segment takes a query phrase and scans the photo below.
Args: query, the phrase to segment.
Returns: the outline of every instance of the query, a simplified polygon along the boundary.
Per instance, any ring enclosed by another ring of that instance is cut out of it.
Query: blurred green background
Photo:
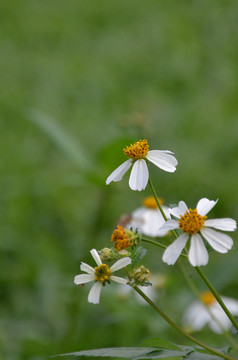
[[[100,305],[87,304],[87,297],[90,286],[76,287],[73,283],[74,276],[79,273],[81,260],[94,264],[88,250],[94,247],[99,249],[110,245],[110,236],[121,214],[130,212],[139,206],[143,197],[150,195],[150,191],[134,192],[128,188],[128,173],[121,182],[105,186],[105,179],[125,158],[121,149],[133,141],[147,138],[151,149],[173,150],[180,164],[173,176],[151,166],[151,175],[158,194],[169,204],[184,200],[193,208],[201,197],[219,200],[210,217],[238,217],[237,177],[238,135],[238,30],[237,25],[238,3],[234,1],[193,1],[123,0],[119,1],[3,0],[0,4],[0,71],[1,85],[0,108],[1,175],[0,218],[0,345],[1,359],[15,360],[28,359],[39,360],[60,353],[107,346],[137,346],[145,337],[160,336],[178,343],[189,344],[147,307],[137,302],[132,294],[127,297],[120,295],[116,284],[103,289]],[[162,309],[180,324],[183,312],[194,298],[177,267],[169,267],[161,262],[162,252],[149,246],[145,264],[162,277],[159,299]],[[212,253],[209,264],[204,270],[219,292],[225,295],[238,298],[237,237],[234,233],[234,249],[225,255]],[[206,330],[196,336],[215,346],[227,345],[225,339]],[[190,266],[187,271],[201,290],[206,289]]]

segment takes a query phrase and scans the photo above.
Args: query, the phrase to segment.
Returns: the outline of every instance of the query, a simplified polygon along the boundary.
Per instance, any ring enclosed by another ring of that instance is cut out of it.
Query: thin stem
[[[146,294],[135,285],[133,285],[132,288],[149,304],[153,307],[156,312],[176,330],[184,336],[193,342],[207,350],[216,355],[224,359],[231,360],[235,360],[235,359],[218,351],[217,350],[212,348],[198,340],[189,334],[181,328],[168,317],[157,305],[153,303],[153,301],[146,296]]]
[[[144,242],[150,243],[157,246],[162,248],[165,249],[167,248],[167,246],[157,241],[152,240],[147,238],[142,237],[141,240]],[[181,253],[181,257],[182,256],[186,258],[189,256],[185,255],[187,254]]]
[[[193,281],[188,275],[186,271],[182,262],[179,258],[178,263],[178,264],[183,275],[188,284],[192,291],[198,299],[202,304],[211,317],[217,324],[228,341],[233,345],[236,350],[238,350],[238,345],[231,335],[230,334],[222,325],[220,322],[214,315],[207,305],[202,302],[200,296],[200,294],[196,286]]]
[[[238,324],[235,319],[231,314],[225,305],[220,296],[216,290],[205,275],[199,267],[195,267],[195,269],[200,276],[201,276],[203,280],[214,296],[232,323],[236,329],[237,331],[238,329]]]
[[[158,197],[155,190],[150,177],[149,176],[149,180],[148,182],[150,186],[154,197],[157,205],[165,221],[169,220],[168,219],[165,214],[162,208],[162,207],[159,202]],[[178,235],[177,232],[175,230],[171,230],[172,232],[175,236],[177,239]]]
[[[199,267],[195,267],[195,269],[202,278],[204,282],[205,282],[207,286],[213,294],[217,301],[220,305],[232,323],[238,332],[238,324],[235,319],[230,312],[215,289],[209,281],[205,275]],[[150,178],[148,182],[150,186],[154,197],[160,211],[162,215],[166,222],[168,220],[160,204],[159,203],[158,197],[155,191],[154,187]],[[179,236],[175,230],[172,230],[173,233],[176,238]]]
[[[149,176],[149,180],[148,182],[150,186],[154,197],[158,207],[165,221],[167,221],[168,220],[159,202],[158,197],[155,191],[154,187],[150,178]]]

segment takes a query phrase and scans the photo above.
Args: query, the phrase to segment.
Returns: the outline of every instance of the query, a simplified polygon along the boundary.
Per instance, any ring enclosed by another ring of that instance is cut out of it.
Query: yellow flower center
[[[214,296],[211,292],[207,291],[202,293],[201,292],[200,298],[203,303],[208,306],[214,303],[216,300]]]
[[[101,265],[94,268],[95,270],[95,280],[103,283],[109,280],[111,273],[110,269],[109,268],[106,264],[101,264]]]
[[[197,213],[197,209],[189,209],[189,211],[186,211],[184,215],[182,217],[180,214],[180,219],[178,220],[180,229],[184,232],[191,234],[194,234],[201,230],[204,224],[204,222],[207,217],[208,216],[202,216]]]
[[[115,229],[111,237],[111,242],[115,242],[114,243],[113,245],[117,252],[118,251],[128,248],[130,245],[129,239],[128,238],[123,227],[124,226],[119,225],[118,224],[117,229]]]
[[[150,197],[146,197],[143,201],[143,205],[148,208],[156,209],[158,207],[154,197],[152,196],[148,196]],[[162,204],[163,206],[164,201],[162,199],[158,198],[158,200],[161,206]]]
[[[149,149],[149,146],[146,139],[135,142],[134,144],[131,144],[125,148],[123,150],[126,156],[127,156],[136,160],[139,159],[145,158]]]

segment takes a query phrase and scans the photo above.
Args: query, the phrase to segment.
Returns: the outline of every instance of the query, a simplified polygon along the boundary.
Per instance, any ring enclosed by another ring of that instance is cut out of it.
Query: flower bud
[[[134,280],[136,284],[142,285],[149,282],[150,276],[150,272],[147,268],[142,265],[135,271],[134,276]]]

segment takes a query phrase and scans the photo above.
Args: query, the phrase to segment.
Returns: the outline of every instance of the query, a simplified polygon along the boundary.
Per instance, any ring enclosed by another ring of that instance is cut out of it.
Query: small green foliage
[[[133,269],[142,259],[143,259],[147,252],[147,250],[141,246],[139,246],[135,251],[132,256],[132,263],[131,265]]]
[[[97,349],[75,352],[64,354],[56,355],[59,356],[64,356],[87,357],[103,357],[120,358],[137,360],[138,359],[147,359],[180,360],[217,360],[222,358],[205,351],[200,348],[195,348],[187,346],[181,346],[170,342],[164,339],[158,338],[153,338],[147,340],[143,342],[144,345],[148,344],[152,344],[152,346],[142,347],[131,347],[109,348]],[[220,352],[222,350],[216,349]]]

